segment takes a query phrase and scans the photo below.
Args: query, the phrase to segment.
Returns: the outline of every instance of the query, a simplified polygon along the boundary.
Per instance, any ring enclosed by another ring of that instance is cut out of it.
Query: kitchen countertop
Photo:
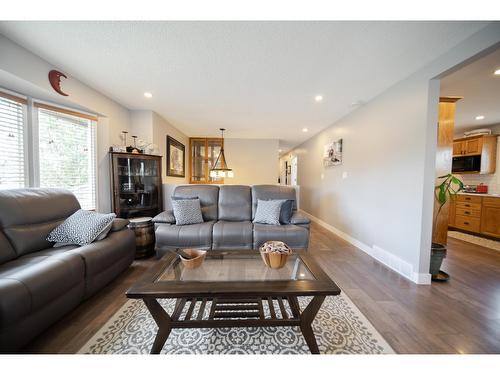
[[[493,197],[500,197],[500,194],[486,193],[473,193],[461,192],[457,194],[464,195],[478,196]]]

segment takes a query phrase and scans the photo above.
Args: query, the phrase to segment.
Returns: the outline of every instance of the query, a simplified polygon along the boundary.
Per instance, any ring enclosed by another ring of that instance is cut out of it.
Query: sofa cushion
[[[17,255],[14,249],[5,235],[0,231],[0,265],[8,261],[15,259]]]
[[[275,225],[280,225],[280,217],[281,209],[282,205],[287,201],[283,200],[260,200],[259,198],[253,222],[256,223]]]
[[[230,221],[250,221],[252,213],[251,208],[251,191],[250,186],[238,185],[224,185],[220,186],[219,195],[219,220]]]
[[[172,201],[173,210],[176,221],[176,225],[185,225],[203,223],[203,218],[200,205],[200,201],[197,197],[197,199],[176,199]]]
[[[28,189],[20,189],[4,190],[0,191],[0,230],[4,233],[15,252],[19,256],[50,247],[52,244],[46,240],[47,235],[57,226],[68,217],[78,210],[80,206],[75,196],[67,190],[59,189],[30,188]]]
[[[295,188],[287,186],[273,185],[255,185],[251,187],[252,193],[252,220],[255,216],[255,214],[257,207],[257,203],[258,199],[265,200],[281,199],[285,200],[289,199],[293,201],[293,210],[297,209],[296,197],[296,193]]]
[[[308,245],[309,235],[309,229],[295,225],[281,225],[277,226],[275,225],[259,224],[255,223],[253,231],[253,243],[254,249],[258,249],[265,241],[274,240],[282,241],[292,248],[297,249],[306,249]]]
[[[204,222],[204,223],[180,226],[165,224],[160,224],[156,230],[155,234],[156,238],[156,246],[159,248],[163,248],[194,247],[206,249],[211,249],[212,241],[212,232],[214,221]]]
[[[177,198],[194,198],[198,197],[200,201],[201,208],[204,221],[218,220],[218,205],[219,187],[212,185],[182,185],[176,187],[174,191],[173,196]]]
[[[85,245],[91,243],[97,239],[104,231],[108,232],[111,228],[112,222],[116,215],[114,213],[108,214],[102,214],[91,211],[82,210],[80,209],[65,220],[62,224],[58,226],[48,235],[47,240],[53,242],[70,244]]]
[[[213,243],[212,248],[216,250],[228,250],[233,249],[237,250],[242,249],[253,249],[253,226],[251,221],[242,221],[238,222],[230,221],[217,221],[213,227]]]
[[[85,266],[85,298],[93,294],[105,285],[131,264],[135,255],[135,235],[133,231],[127,229],[114,232],[110,232],[105,239],[83,246],[74,248],[71,252],[80,256],[84,262]],[[119,264],[121,265],[116,271],[114,267]]]
[[[24,256],[0,266],[0,327],[10,324],[37,310],[42,308],[77,285],[83,282],[85,275],[85,268],[83,260],[79,255],[71,252],[72,246],[55,249],[49,249]],[[80,297],[83,298],[83,289]]]

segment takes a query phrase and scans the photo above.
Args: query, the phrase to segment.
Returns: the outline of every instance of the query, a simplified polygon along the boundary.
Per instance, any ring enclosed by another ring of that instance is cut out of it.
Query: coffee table
[[[143,277],[126,292],[127,298],[142,299],[158,326],[158,331],[151,350],[152,355],[160,352],[172,329],[177,328],[205,328],[263,326],[299,326],[312,354],[319,354],[319,350],[311,325],[326,296],[340,294],[341,290],[337,286],[311,257],[307,252],[296,252],[289,256],[285,267],[277,270],[269,268],[264,264],[258,251],[236,250],[234,251],[208,251],[205,260],[201,266],[195,269],[186,269],[179,258],[169,252],[145,273]],[[176,298],[175,307],[172,314],[168,314],[157,300]],[[310,302],[302,311],[299,306],[297,296],[313,296]]]

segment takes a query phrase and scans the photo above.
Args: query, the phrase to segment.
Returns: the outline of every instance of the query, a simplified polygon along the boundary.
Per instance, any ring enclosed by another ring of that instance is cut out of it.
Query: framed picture
[[[342,154],[343,142],[342,138],[332,142],[324,146],[323,163],[325,167],[333,166],[342,164]]]
[[[178,177],[185,177],[185,146],[180,142],[169,136],[167,136],[167,148],[166,152],[167,160],[167,176]]]

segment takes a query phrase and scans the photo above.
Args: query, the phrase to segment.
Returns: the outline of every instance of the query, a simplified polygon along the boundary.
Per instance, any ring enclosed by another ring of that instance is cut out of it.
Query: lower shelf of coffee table
[[[300,325],[300,309],[296,297],[281,297],[273,298],[269,297],[267,298],[247,298],[243,299],[221,298],[207,299],[209,298],[178,299],[172,315],[172,328],[177,327],[220,327],[278,325]],[[253,320],[255,324],[251,324]]]

